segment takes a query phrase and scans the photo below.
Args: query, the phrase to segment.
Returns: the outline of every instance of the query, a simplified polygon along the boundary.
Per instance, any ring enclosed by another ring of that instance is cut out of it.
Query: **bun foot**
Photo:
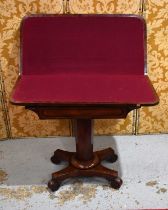
[[[51,179],[48,183],[48,188],[53,192],[58,190],[60,186],[60,183],[57,181],[52,179],[52,181]]]
[[[111,163],[112,163],[116,161],[117,161],[118,157],[116,154],[113,154],[113,156],[106,160]]]
[[[110,180],[110,184],[112,188],[117,189],[119,189],[121,186],[123,182],[122,179],[121,179],[118,177],[115,178]]]
[[[55,155],[51,157],[51,162],[55,164],[60,164],[61,161],[62,160],[58,159]]]

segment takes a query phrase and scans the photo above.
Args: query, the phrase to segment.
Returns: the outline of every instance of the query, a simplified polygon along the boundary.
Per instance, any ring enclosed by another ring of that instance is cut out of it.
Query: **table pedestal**
[[[52,174],[52,179],[49,181],[48,186],[52,191],[56,191],[59,187],[62,181],[68,178],[77,177],[92,177],[94,176],[98,177],[102,177],[110,181],[111,187],[115,189],[121,188],[122,180],[118,176],[118,172],[107,168],[102,165],[100,161],[106,160],[112,163],[117,160],[117,156],[112,148],[108,148],[100,151],[93,152],[92,133],[93,128],[91,119],[75,119],[75,128],[76,148],[76,152],[71,152],[65,151],[58,149],[53,153],[55,154],[51,157],[51,161],[55,164],[59,164],[62,161],[66,161],[70,164],[66,168]]]

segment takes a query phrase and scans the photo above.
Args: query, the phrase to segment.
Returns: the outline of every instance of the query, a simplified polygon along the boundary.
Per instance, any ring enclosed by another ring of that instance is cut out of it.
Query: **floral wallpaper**
[[[3,116],[2,106],[0,103],[0,138],[2,138],[2,139],[7,137],[6,131],[5,128],[5,124]]]
[[[2,71],[1,64],[0,66],[0,140],[6,138],[7,138],[6,126],[5,122],[4,115],[5,114],[3,108],[4,110],[3,106],[3,102],[4,96],[3,92],[4,94],[3,88],[4,90],[3,84]]]
[[[19,68],[19,29],[20,23],[23,17],[28,14],[35,13],[58,13],[62,12],[62,1],[60,0],[12,0],[0,0],[0,58],[3,74],[7,99],[9,99],[12,89],[18,76]],[[70,124],[69,120],[43,120],[45,121],[39,120],[36,114],[30,111],[24,109],[24,107],[20,107],[9,104],[7,100],[7,104],[9,112],[10,122],[10,126],[12,137],[17,137],[40,136],[46,136],[61,135],[70,136],[70,130],[69,128]],[[3,138],[2,134],[0,137]]]
[[[159,96],[160,100],[159,105],[151,107],[145,107],[140,109],[139,118],[139,126],[138,133],[142,134],[145,133],[167,133],[168,131],[168,72],[168,0],[162,0],[160,1],[156,0],[148,0],[146,16],[147,21],[148,37],[148,73]]]
[[[148,28],[148,73],[160,97],[160,104],[157,106],[146,108],[141,108],[138,112],[136,111],[131,112],[126,119],[118,120],[95,120],[95,134],[99,135],[147,133],[154,133],[167,132],[168,128],[168,124],[166,120],[168,116],[168,104],[167,102],[168,98],[167,94],[168,84],[167,80],[168,54],[168,5],[167,0],[147,0],[146,3],[146,16]],[[11,91],[14,85],[18,75],[19,69],[19,28],[21,20],[25,15],[43,13],[48,14],[59,13],[63,13],[62,0],[0,0],[0,59],[7,98],[9,99]],[[68,136],[72,134],[72,122],[68,120],[39,120],[36,114],[31,111],[25,110],[24,107],[20,107],[12,105],[7,101],[8,110],[10,121],[9,127],[11,132],[12,137],[49,136],[54,136],[59,135]],[[114,14],[112,13],[138,14],[139,10],[140,0],[70,0],[70,13],[95,13],[97,14],[104,13]],[[0,138],[4,138],[5,135],[4,122],[2,118],[2,109],[0,109]]]

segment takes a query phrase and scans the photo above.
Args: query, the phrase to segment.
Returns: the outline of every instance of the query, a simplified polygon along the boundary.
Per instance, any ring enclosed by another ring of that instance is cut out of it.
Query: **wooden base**
[[[93,152],[93,143],[92,139],[93,135],[93,119],[104,119],[108,118],[115,119],[120,119],[125,118],[130,111],[135,109],[140,108],[140,105],[124,104],[97,104],[91,105],[87,104],[77,105],[72,105],[66,104],[68,105],[44,104],[46,105],[39,104],[33,105],[27,104],[26,108],[33,111],[38,114],[40,119],[51,119],[64,118],[73,119],[73,125],[74,127],[73,132],[75,136],[76,142],[76,152],[73,153],[68,151],[56,150],[54,155],[51,159],[52,163],[58,164],[62,161],[67,161],[69,164],[69,166],[62,170],[52,174],[52,179],[48,182],[48,187],[53,191],[57,190],[62,182],[67,178],[80,177],[91,177],[95,176],[99,177],[103,177],[110,181],[112,187],[116,189],[120,188],[122,184],[122,180],[118,176],[118,172],[107,168],[101,165],[101,160],[107,160],[114,163],[117,159],[117,155],[115,155],[113,149],[109,148],[101,151]]]
[[[59,149],[55,151],[54,155],[51,159],[52,163],[58,164],[62,161],[67,161],[70,165],[64,169],[59,171],[52,174],[52,179],[49,181],[48,186],[52,191],[56,191],[60,186],[62,181],[69,178],[80,177],[92,177],[94,176],[106,178],[110,183],[112,188],[117,189],[121,187],[122,181],[118,176],[118,175],[117,171],[112,170],[105,167],[101,165],[101,161],[106,160],[107,160],[112,163],[116,161],[117,160],[117,156],[114,152],[112,148],[108,148],[100,151],[94,152],[94,157],[92,160],[88,161],[79,161],[76,157],[76,153],[64,151]]]
[[[52,179],[49,181],[48,186],[53,192],[58,189],[62,181],[68,178],[77,177],[91,177],[96,176],[105,178],[110,181],[112,187],[117,189],[122,185],[122,180],[118,176],[118,172],[107,168],[101,165],[101,161],[106,160],[110,161],[112,163],[117,160],[117,156],[112,148],[105,149],[100,151],[93,152],[92,133],[93,123],[91,119],[75,119],[75,126],[76,148],[76,152],[71,152],[60,150],[59,149],[55,151],[54,155],[51,159],[52,163],[58,164],[62,161],[66,161],[70,164],[64,169],[59,171],[52,174]]]

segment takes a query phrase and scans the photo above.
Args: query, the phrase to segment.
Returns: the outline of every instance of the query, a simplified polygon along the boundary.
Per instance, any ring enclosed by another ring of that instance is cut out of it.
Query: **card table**
[[[49,119],[74,119],[74,124],[76,147],[76,152],[70,152],[57,149],[51,159],[54,164],[58,164],[62,161],[66,161],[70,164],[65,168],[52,174],[52,179],[48,182],[48,187],[53,191],[57,190],[62,182],[67,178],[78,177],[103,177],[110,181],[111,186],[116,189],[120,188],[122,181],[118,176],[118,172],[107,168],[102,165],[101,161],[105,160],[112,163],[117,160],[117,156],[112,148],[108,148],[100,151],[93,152],[93,119],[118,119],[125,118],[129,112],[142,106],[151,106],[157,104],[159,100],[147,74],[146,37],[146,25],[145,21],[141,16],[133,15],[31,15],[23,18],[20,29],[20,74],[12,93],[10,101],[13,105],[23,106],[27,109],[34,111],[42,120]]]

